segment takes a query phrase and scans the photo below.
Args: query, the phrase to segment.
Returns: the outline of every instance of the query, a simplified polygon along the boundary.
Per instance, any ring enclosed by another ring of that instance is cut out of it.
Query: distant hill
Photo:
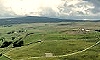
[[[25,16],[27,17],[22,17],[12,18],[0,19],[0,25],[14,24],[28,23],[50,23],[55,22],[53,23],[60,22],[84,22],[84,20],[77,20],[65,19],[51,18],[45,17],[31,16]]]

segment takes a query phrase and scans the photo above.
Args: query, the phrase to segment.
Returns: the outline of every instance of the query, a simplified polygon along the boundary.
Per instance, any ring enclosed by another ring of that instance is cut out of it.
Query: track
[[[76,52],[69,54],[64,55],[52,56],[53,57],[62,57],[74,55],[80,53],[87,51],[89,49],[94,47],[100,43],[100,41],[97,42],[93,45],[89,47],[84,49],[81,51]],[[46,58],[44,57],[31,57],[27,59],[38,58]]]
[[[74,55],[80,53],[87,51],[89,49],[94,47],[100,43],[100,41],[99,41],[94,44],[80,51],[75,52],[70,54],[63,55],[53,56],[51,57],[62,57]],[[42,58],[47,58],[45,56],[43,57],[31,57],[27,59],[33,59],[31,58],[35,59]],[[8,56],[4,54],[2,55],[10,59],[10,60],[14,60],[12,59]],[[19,59],[22,60],[24,59]],[[37,44],[36,43],[36,45],[37,45]]]

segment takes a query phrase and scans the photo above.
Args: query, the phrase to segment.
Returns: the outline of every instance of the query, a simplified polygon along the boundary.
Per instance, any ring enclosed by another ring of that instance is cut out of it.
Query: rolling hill
[[[27,17],[22,17],[12,18],[0,19],[0,25],[3,25],[7,24],[5,25],[10,24],[15,24],[28,23],[47,23],[50,22],[48,23],[55,22],[83,22],[83,20],[75,20],[69,19],[65,19],[51,18],[45,17],[31,16],[25,16]]]

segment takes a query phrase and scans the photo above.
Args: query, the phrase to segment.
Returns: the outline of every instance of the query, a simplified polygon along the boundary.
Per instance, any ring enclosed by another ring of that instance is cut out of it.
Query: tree
[[[1,48],[4,48],[9,46],[12,42],[10,41],[11,42],[6,41],[2,43],[4,44],[1,45]]]
[[[13,43],[13,47],[20,47],[24,45],[24,44],[23,40],[18,41],[17,39],[17,41]]]

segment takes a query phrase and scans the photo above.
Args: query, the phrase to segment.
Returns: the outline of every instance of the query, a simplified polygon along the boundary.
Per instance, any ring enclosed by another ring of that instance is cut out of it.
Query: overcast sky
[[[77,18],[75,19],[79,18],[88,19],[88,18],[95,19],[99,19],[100,13],[100,1],[98,0],[0,0],[0,17],[9,17],[16,16],[14,17],[19,16],[44,16],[49,17],[64,18],[74,18],[72,19]]]

